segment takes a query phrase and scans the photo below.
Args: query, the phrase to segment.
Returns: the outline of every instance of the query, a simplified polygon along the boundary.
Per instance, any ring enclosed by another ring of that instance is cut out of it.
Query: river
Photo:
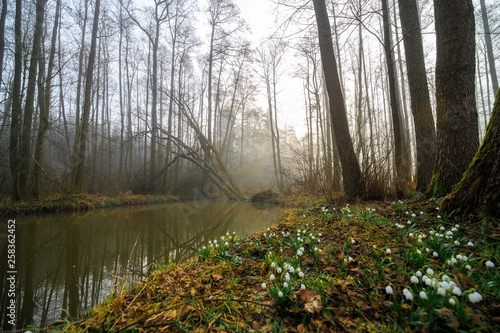
[[[193,256],[196,250],[211,240],[229,232],[241,236],[265,229],[278,222],[281,212],[280,208],[272,206],[256,206],[248,203],[201,201],[185,202],[106,209],[92,211],[74,212],[16,217],[15,222],[16,251],[15,298],[17,329],[33,326],[42,328],[61,318],[76,318],[95,305],[101,302],[124,280],[127,286],[143,279],[149,269],[174,261],[181,262]],[[7,223],[2,223],[0,230],[0,291],[0,328],[7,325],[7,307],[10,301],[7,264],[8,260]]]

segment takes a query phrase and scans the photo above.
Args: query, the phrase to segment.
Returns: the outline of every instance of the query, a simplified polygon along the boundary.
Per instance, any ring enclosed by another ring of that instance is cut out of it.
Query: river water
[[[202,245],[228,232],[241,236],[265,229],[279,221],[281,209],[271,206],[255,206],[249,203],[195,201],[80,212],[73,212],[19,217],[15,219],[16,255],[16,286],[15,297],[17,329],[29,327],[44,327],[58,319],[66,317],[76,318],[93,306],[103,301],[117,285],[124,281],[126,286],[143,279],[148,270],[156,264],[162,265],[172,261],[180,262],[190,258]],[[2,223],[0,230],[0,329],[8,326],[7,307],[10,301],[7,268],[8,257],[7,236],[7,223]]]

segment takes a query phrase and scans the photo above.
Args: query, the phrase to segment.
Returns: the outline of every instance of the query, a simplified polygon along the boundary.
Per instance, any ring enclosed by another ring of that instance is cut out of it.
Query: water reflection
[[[5,330],[18,329],[32,325],[43,328],[56,319],[66,316],[77,317],[85,310],[102,301],[122,280],[124,275],[128,281],[141,281],[153,263],[164,264],[170,261],[182,261],[192,256],[195,250],[212,239],[228,232],[235,232],[240,236],[264,229],[278,221],[281,210],[274,207],[256,207],[246,203],[198,201],[192,202],[103,210],[92,212],[64,213],[16,218],[16,258],[17,272],[16,302],[17,324],[15,328],[9,327],[7,315],[8,290],[5,269],[0,270],[0,324]],[[7,260],[6,222],[0,228],[0,259],[4,268]]]

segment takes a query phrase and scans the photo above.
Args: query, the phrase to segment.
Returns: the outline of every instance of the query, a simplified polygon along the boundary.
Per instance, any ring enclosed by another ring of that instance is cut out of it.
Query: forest
[[[99,331],[238,332],[436,332],[497,332],[500,326],[500,98],[497,69],[500,58],[500,2],[489,0],[34,0],[0,0],[0,214],[7,221],[0,226],[0,262],[10,270],[0,270],[0,329],[75,332]]]
[[[429,1],[351,1],[318,3],[287,0],[262,2],[266,17],[273,18],[264,34],[255,22],[256,10],[242,1],[153,0],[149,1],[113,0],[89,1],[40,0],[32,1],[1,2],[1,128],[0,193],[17,201],[83,192],[113,195],[120,193],[172,194],[190,198],[197,190],[209,197],[225,196],[231,199],[242,199],[249,193],[271,188],[284,195],[304,191],[331,195],[343,191],[348,198],[377,199],[419,191],[440,197],[450,192],[470,164],[486,131],[498,85],[496,66],[499,44],[499,5],[486,1],[438,2],[442,8]],[[457,14],[467,22],[445,23]]]

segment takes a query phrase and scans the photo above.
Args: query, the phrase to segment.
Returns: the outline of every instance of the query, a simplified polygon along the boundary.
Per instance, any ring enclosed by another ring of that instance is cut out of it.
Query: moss
[[[445,188],[444,184],[440,178],[439,174],[436,172],[434,172],[430,183],[428,188],[427,193],[428,196],[437,197],[442,197],[448,194],[448,190]]]

